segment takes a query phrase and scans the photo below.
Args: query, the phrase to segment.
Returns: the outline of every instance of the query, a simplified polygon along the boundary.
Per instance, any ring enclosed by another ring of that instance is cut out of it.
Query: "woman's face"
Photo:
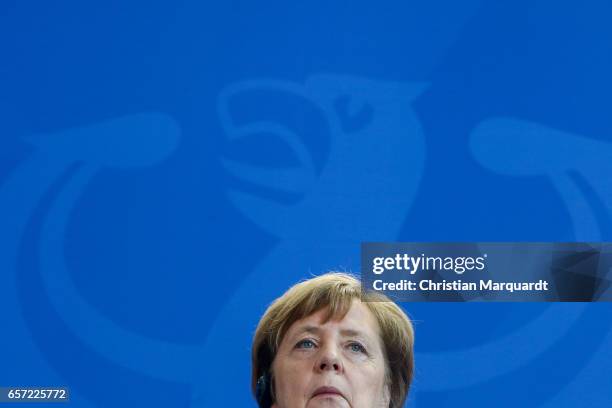
[[[355,300],[343,320],[330,320],[325,323],[321,322],[327,310],[322,310],[293,323],[284,337],[272,365],[274,376],[276,401],[273,408],[313,408],[318,407],[389,408],[389,393],[385,378],[386,366],[377,322],[367,307]]]

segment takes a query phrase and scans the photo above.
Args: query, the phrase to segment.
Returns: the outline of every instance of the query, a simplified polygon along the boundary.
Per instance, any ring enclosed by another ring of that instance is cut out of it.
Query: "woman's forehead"
[[[369,336],[376,336],[379,332],[378,324],[373,314],[367,307],[357,300],[354,300],[346,314],[342,318],[333,316],[327,320],[329,313],[328,308],[323,308],[312,314],[296,321],[292,324],[287,333],[288,336],[294,335],[300,332],[309,332],[313,333],[328,330],[337,330],[347,334],[363,334]]]

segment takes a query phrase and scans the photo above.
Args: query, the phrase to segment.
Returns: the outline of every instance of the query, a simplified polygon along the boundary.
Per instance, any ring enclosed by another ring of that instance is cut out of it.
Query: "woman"
[[[401,408],[407,395],[413,371],[413,329],[409,319],[399,307],[383,295],[375,292],[362,293],[360,282],[353,276],[341,273],[330,273],[296,284],[274,302],[261,318],[254,337],[252,351],[252,388],[260,407],[269,408],[343,407],[362,408],[384,407]]]

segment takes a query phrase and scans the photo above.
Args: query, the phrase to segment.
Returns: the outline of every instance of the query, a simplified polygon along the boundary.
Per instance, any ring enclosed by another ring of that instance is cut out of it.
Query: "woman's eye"
[[[366,354],[366,351],[364,346],[359,343],[355,342],[353,342],[349,344],[349,349],[354,352],[358,353],[362,353]]]
[[[296,344],[296,348],[308,349],[313,348],[316,346],[314,342],[312,340],[308,339],[305,339],[300,341]]]

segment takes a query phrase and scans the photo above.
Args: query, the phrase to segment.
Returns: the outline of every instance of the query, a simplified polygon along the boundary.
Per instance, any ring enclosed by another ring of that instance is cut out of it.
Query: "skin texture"
[[[348,408],[389,408],[389,393],[386,381],[386,365],[377,322],[366,306],[355,300],[343,320],[330,320],[323,324],[324,309],[294,323],[283,338],[271,368],[274,374],[276,401],[272,408]],[[316,395],[317,391],[321,387],[334,387],[338,390]]]

